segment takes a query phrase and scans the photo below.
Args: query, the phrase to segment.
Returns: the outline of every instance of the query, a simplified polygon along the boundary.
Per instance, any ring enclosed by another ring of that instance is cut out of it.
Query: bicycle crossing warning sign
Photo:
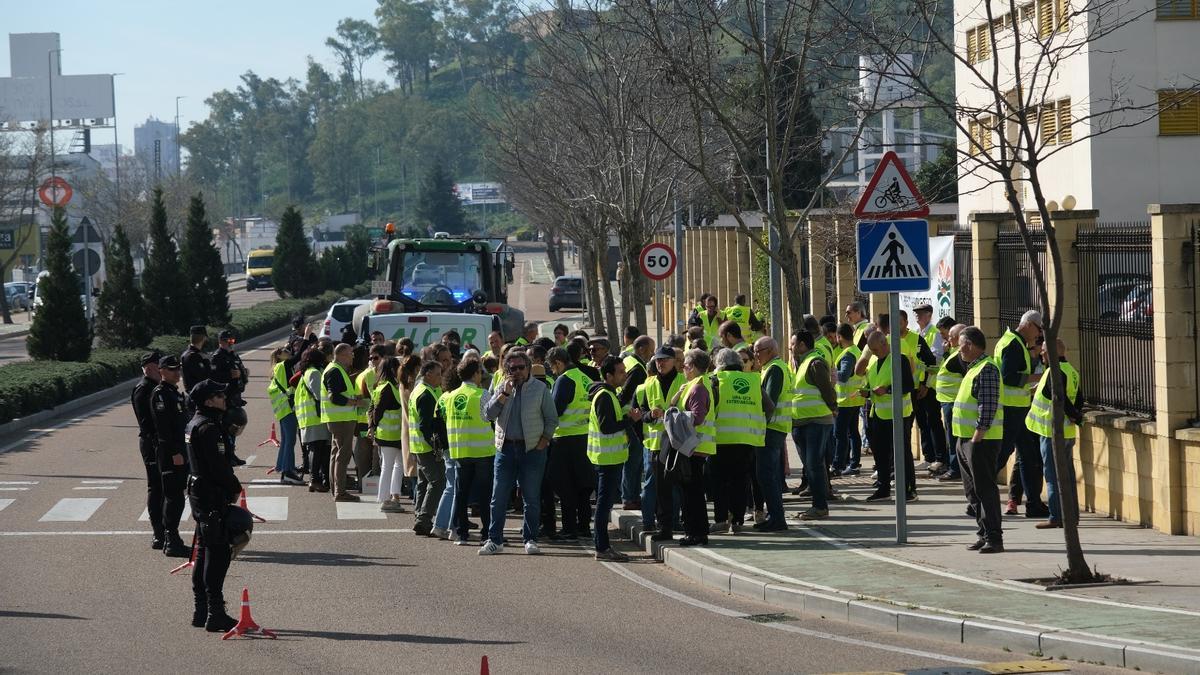
[[[904,221],[862,221],[857,224],[857,253],[859,276],[858,285],[861,292],[901,292],[927,290],[930,284],[928,222],[923,220],[908,220]]]
[[[929,213],[929,208],[895,151],[888,151],[881,159],[866,189],[860,198],[854,210],[854,215],[861,219],[898,220],[896,219],[926,217]]]

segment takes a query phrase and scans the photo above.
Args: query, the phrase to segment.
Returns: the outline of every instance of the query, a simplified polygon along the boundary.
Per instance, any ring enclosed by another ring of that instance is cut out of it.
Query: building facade
[[[179,174],[178,128],[175,124],[161,121],[154,118],[148,118],[145,122],[135,127],[134,134],[135,156],[155,175],[169,176]]]

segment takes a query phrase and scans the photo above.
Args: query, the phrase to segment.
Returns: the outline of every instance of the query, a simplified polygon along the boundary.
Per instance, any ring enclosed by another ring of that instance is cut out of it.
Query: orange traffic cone
[[[271,428],[270,436],[266,439],[258,444],[256,447],[262,447],[263,445],[272,444],[276,447],[280,447],[280,443],[276,431],[276,425],[273,421]]]
[[[490,675],[490,673],[488,661],[488,657],[486,655],[482,656],[480,675]]]
[[[250,511],[248,507],[245,488],[243,488],[240,495],[238,506],[250,513],[253,519],[258,522],[263,523],[267,522],[265,519]]]
[[[186,562],[178,566],[170,571],[171,576],[183,570],[194,567],[197,553],[197,548],[198,544],[197,537],[197,532],[193,531],[193,536],[192,549],[190,559]]]
[[[250,612],[250,608],[248,588],[243,588],[241,607],[241,612],[237,625],[232,629],[223,635],[223,640],[236,636],[241,636],[249,634],[264,636],[273,639],[277,637],[272,631],[260,627],[253,619]]]

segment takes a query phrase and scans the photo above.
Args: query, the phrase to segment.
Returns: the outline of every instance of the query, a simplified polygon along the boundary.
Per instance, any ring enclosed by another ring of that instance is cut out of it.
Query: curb
[[[1142,643],[1099,639],[1066,631],[1044,630],[1019,624],[1005,625],[980,621],[948,612],[943,614],[902,609],[898,606],[864,600],[859,595],[840,591],[817,591],[774,583],[748,573],[732,572],[709,563],[705,557],[665,542],[653,542],[642,530],[640,515],[614,509],[618,526],[627,537],[669,567],[702,585],[735,596],[769,604],[800,613],[913,636],[983,647],[1006,649],[1010,651],[1163,673],[1200,673],[1200,652],[1185,653]]]
[[[29,328],[24,330],[4,333],[0,334],[0,341],[11,339],[15,339],[25,337],[29,334]]]
[[[0,425],[0,439],[7,439],[30,428],[47,421],[59,418],[83,409],[101,405],[109,405],[121,398],[127,397],[131,389],[142,378],[136,377],[106,389],[95,392],[66,402],[58,406],[22,417]],[[277,340],[290,333],[290,325],[248,340],[241,344],[242,349],[253,350]],[[5,448],[0,448],[0,455],[12,449],[11,445]],[[319,314],[307,318],[311,321],[325,315]]]

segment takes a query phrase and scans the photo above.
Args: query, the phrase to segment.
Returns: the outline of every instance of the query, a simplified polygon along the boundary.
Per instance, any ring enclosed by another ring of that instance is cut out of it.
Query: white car
[[[360,306],[373,302],[369,299],[353,299],[336,302],[330,307],[323,325],[320,336],[337,340],[341,338],[341,332],[344,326],[351,325],[353,321],[355,310]]]

